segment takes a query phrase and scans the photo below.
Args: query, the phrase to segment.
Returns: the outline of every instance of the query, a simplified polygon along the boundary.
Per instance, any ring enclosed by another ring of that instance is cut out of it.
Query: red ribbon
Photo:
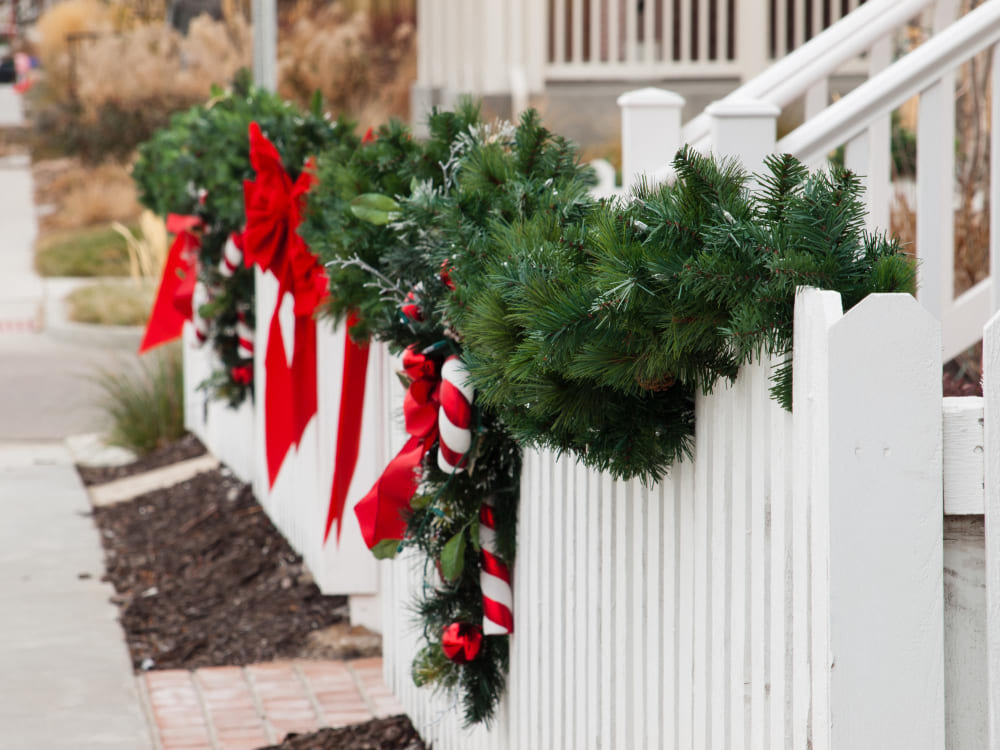
[[[143,353],[155,347],[178,338],[182,334],[184,322],[192,317],[192,296],[197,274],[197,257],[200,246],[200,240],[193,230],[201,226],[202,222],[197,216],[169,214],[166,221],[168,232],[175,234],[175,238],[169,250],[157,294],[139,351]]]
[[[272,314],[265,357],[265,435],[269,485],[273,485],[285,457],[293,445],[297,446],[310,420],[317,412],[316,379],[316,324],[313,314],[327,292],[328,282],[324,269],[296,231],[301,221],[305,195],[315,181],[308,164],[295,182],[284,169],[278,149],[262,134],[257,123],[251,123],[249,130],[251,163],[256,173],[255,181],[244,181],[246,224],[243,236],[245,263],[249,267],[255,263],[263,270],[272,272],[279,281],[278,301]],[[281,304],[286,293],[293,294],[295,325],[291,365],[288,360],[279,319]]]
[[[440,374],[437,363],[411,346],[403,354],[404,373],[411,381],[404,399],[404,412],[405,428],[410,437],[400,452],[390,462],[368,494],[356,505],[354,510],[360,524],[362,535],[369,549],[385,539],[402,539],[405,533],[407,512],[418,485],[420,467],[425,454],[430,450],[438,436],[437,417],[439,405]]]
[[[346,323],[343,375],[341,388],[334,470],[330,501],[324,534],[324,544],[329,537],[332,525],[336,520],[338,543],[343,527],[343,517],[348,492],[358,459],[366,381],[369,348],[367,344],[358,344],[350,337],[350,330],[358,321],[358,314],[351,312]]]
[[[474,660],[480,651],[483,637],[482,629],[478,625],[457,622],[449,625],[443,631],[441,642],[442,649],[447,657],[452,661],[458,663],[465,663]]]

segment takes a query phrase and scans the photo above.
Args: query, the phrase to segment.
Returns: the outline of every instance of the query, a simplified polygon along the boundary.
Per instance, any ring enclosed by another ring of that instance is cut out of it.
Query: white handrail
[[[809,120],[779,141],[776,148],[779,153],[790,153],[808,163],[849,140],[866,129],[878,117],[887,114],[958,66],[989,46],[1000,41],[1000,2],[989,2],[978,7],[919,47],[824,110],[822,116]]]
[[[725,99],[743,100],[750,99],[760,100],[783,107],[838,69],[841,65],[872,47],[877,41],[901,26],[924,10],[934,0],[872,0],[862,5],[731,93]],[[710,134],[710,118],[704,113],[689,121],[683,131],[683,141],[701,147]]]

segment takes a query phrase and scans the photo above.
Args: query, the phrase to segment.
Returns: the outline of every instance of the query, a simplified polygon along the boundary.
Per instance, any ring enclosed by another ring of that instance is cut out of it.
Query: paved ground
[[[323,727],[345,726],[404,712],[382,682],[380,658],[348,661],[284,661],[240,667],[201,668],[195,671],[169,670],[149,672],[138,679],[155,722],[157,747],[163,750],[251,750],[281,741],[288,732],[311,732]]]
[[[52,443],[0,445],[0,634],[0,745],[6,750],[144,750],[152,746],[115,607],[109,600],[114,590],[101,580],[104,559],[86,495],[64,446]]]

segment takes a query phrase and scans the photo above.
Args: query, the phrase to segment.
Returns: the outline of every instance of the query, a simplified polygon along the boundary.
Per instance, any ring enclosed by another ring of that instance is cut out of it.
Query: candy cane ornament
[[[492,498],[487,497],[481,505],[479,534],[481,570],[480,575],[483,609],[483,635],[505,635],[513,632],[513,619],[512,610],[513,604],[511,571],[509,567],[497,554],[497,548],[495,509]]]
[[[438,414],[439,437],[438,466],[443,472],[451,474],[464,471],[466,466],[472,443],[472,405],[475,392],[468,378],[468,372],[458,356],[452,355],[445,360],[441,371],[440,398],[440,408]]]
[[[209,323],[200,313],[200,307],[210,301],[210,297],[208,289],[203,282],[197,281],[194,286],[192,293],[191,301],[192,323],[195,335],[194,345],[196,348],[202,346],[208,338],[209,328]]]
[[[254,339],[255,333],[253,328],[248,324],[246,313],[241,309],[237,314],[236,332],[238,341],[238,347],[237,354],[242,359],[252,359],[254,355]]]
[[[242,244],[238,235],[234,232],[227,240],[225,244],[218,268],[219,274],[226,278],[231,278],[242,262],[243,258],[243,253],[240,245]]]

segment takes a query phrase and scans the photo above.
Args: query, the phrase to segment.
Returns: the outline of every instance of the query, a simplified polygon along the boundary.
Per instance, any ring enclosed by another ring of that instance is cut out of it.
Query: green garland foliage
[[[456,273],[458,286],[466,290],[463,310],[454,310],[473,379],[484,407],[496,413],[520,442],[573,452],[588,464],[622,478],[657,479],[690,448],[694,423],[694,393],[710,391],[721,378],[734,380],[740,366],[766,354],[782,360],[772,391],[784,408],[791,408],[791,349],[795,288],[805,285],[837,290],[848,309],[872,292],[913,292],[914,267],[893,238],[865,233],[860,180],[843,169],[811,174],[790,155],[769,157],[760,187],[751,190],[746,173],[732,162],[717,162],[685,147],[675,158],[676,181],[654,187],[639,186],[628,199],[585,207],[578,220],[553,211],[527,219],[495,223],[481,248],[487,259],[471,278]]]
[[[418,181],[441,184],[442,166],[449,158],[451,142],[481,120],[479,106],[466,101],[454,112],[435,112],[430,121],[431,137],[426,143],[417,143],[403,124],[391,120],[362,144],[344,142],[323,152],[317,160],[318,185],[309,193],[306,215],[299,232],[312,250],[326,263],[332,292],[325,312],[339,321],[352,311],[358,312],[358,321],[350,331],[356,339],[365,340],[375,332],[373,321],[384,318],[385,299],[372,277],[372,271],[381,271],[383,250],[393,243],[394,231],[388,225],[393,216],[387,212],[361,211],[365,196],[401,197],[409,194]]]
[[[320,159],[321,189],[312,194],[305,236],[331,264],[332,313],[360,310],[364,318],[352,333],[387,342],[395,352],[412,346],[441,360],[449,353],[461,354],[476,388],[477,436],[468,473],[449,476],[438,470],[433,450],[427,458],[404,538],[376,546],[378,556],[392,556],[407,546],[420,551],[426,583],[416,606],[426,642],[413,663],[414,681],[459,692],[468,724],[490,720],[505,685],[507,638],[486,637],[478,657],[466,663],[451,662],[440,645],[442,629],[451,624],[481,622],[477,518],[484,497],[494,498],[502,557],[513,562],[521,445],[536,445],[572,453],[585,463],[623,478],[657,479],[692,448],[695,394],[711,391],[721,378],[734,379],[743,364],[767,355],[784,362],[774,381],[774,397],[790,409],[792,323],[796,288],[805,284],[840,291],[847,309],[874,291],[913,291],[915,269],[894,240],[865,232],[859,179],[842,169],[812,175],[791,156],[772,156],[756,187],[741,168],[682,148],[674,162],[676,178],[671,184],[639,187],[625,199],[600,202],[590,197],[593,174],[580,164],[573,145],[545,130],[531,111],[516,125],[484,125],[466,114],[435,113],[431,118],[432,142],[417,147],[394,125],[380,131],[381,146],[365,145],[352,154],[330,152]]]
[[[143,204],[160,215],[171,213],[198,215],[205,223],[200,254],[200,278],[212,292],[212,299],[199,310],[210,323],[210,342],[222,365],[205,384],[217,396],[236,406],[252,393],[252,383],[239,383],[232,376],[233,369],[247,363],[238,356],[238,342],[235,331],[238,312],[242,311],[252,326],[254,321],[254,272],[242,266],[229,278],[222,276],[217,269],[229,234],[242,230],[244,223],[243,181],[255,177],[249,159],[248,127],[254,120],[275,144],[294,180],[308,158],[330,144],[356,144],[352,123],[345,121],[330,122],[322,113],[318,98],[307,113],[265,90],[251,86],[249,75],[241,72],[230,91],[215,88],[209,102],[173,116],[170,125],[140,147],[133,173]]]

